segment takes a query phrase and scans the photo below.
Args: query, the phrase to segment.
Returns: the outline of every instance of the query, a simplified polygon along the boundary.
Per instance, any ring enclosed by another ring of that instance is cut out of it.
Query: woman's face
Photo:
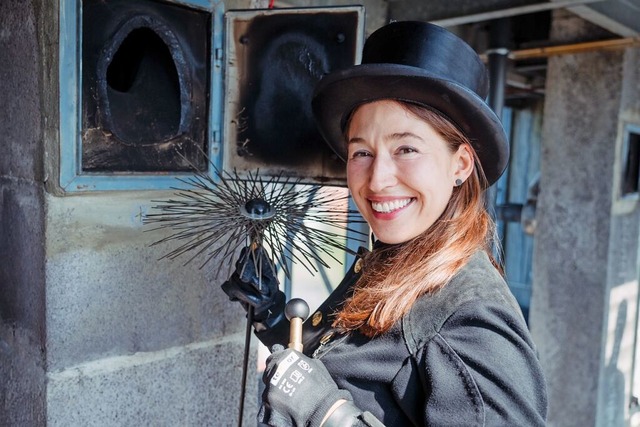
[[[446,142],[429,124],[403,108],[397,101],[383,100],[362,105],[355,111],[350,122],[347,134],[348,153],[347,170],[348,187],[359,210],[377,238],[383,242],[392,244],[405,242],[417,236],[429,228],[443,212],[451,196],[456,179],[466,180],[473,168],[473,158],[468,145],[462,144],[454,154]]]

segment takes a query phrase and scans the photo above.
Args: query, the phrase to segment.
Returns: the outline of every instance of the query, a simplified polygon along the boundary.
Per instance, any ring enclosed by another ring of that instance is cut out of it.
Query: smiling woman
[[[429,123],[418,116],[402,103],[391,100],[382,100],[362,105],[357,108],[348,125],[348,154],[347,171],[348,185],[357,207],[372,229],[376,238],[383,242],[391,244],[406,242],[427,230],[441,215],[448,203],[457,179],[465,181],[473,170],[473,155],[471,146],[460,138],[447,142]]]
[[[363,250],[343,281],[303,327],[304,354],[296,350],[276,351],[268,359],[264,377],[265,389],[259,420],[269,425],[346,426],[458,426],[545,426],[547,402],[545,383],[536,350],[520,310],[503,277],[492,252],[497,245],[494,224],[484,205],[484,190],[498,179],[508,163],[509,146],[500,122],[484,101],[488,88],[487,71],[476,53],[462,40],[442,28],[422,22],[394,22],[373,33],[365,44],[362,64],[326,75],[316,86],[312,106],[319,129],[336,154],[347,162],[348,186],[357,208],[373,230],[373,249]],[[267,345],[286,341],[284,326],[273,322],[267,328],[256,325],[258,337]],[[299,388],[313,391],[313,396],[295,391]]]

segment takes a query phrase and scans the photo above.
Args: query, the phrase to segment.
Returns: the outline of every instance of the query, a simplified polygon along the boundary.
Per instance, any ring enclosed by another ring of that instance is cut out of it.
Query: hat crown
[[[359,104],[385,99],[390,99],[417,104],[439,112],[463,133],[474,148],[489,185],[495,182],[506,168],[509,160],[509,142],[499,119],[485,101],[488,93],[489,81],[487,68],[473,49],[459,37],[436,25],[417,21],[403,21],[389,24],[379,29],[370,35],[364,46],[361,64],[332,72],[321,79],[316,86],[312,103],[313,112],[320,131],[337,155],[343,160],[347,160],[347,145],[344,139],[345,126],[350,115]]]
[[[476,93],[482,100],[488,96],[489,82],[487,70],[477,53],[464,41],[450,32],[436,25],[424,22],[412,21],[393,22],[377,30],[368,37],[364,46],[362,58],[362,64],[395,64],[421,69],[425,74],[451,81]]]

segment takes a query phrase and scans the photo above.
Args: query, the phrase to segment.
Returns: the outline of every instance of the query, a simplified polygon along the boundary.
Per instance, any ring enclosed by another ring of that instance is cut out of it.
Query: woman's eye
[[[366,157],[372,155],[367,151],[363,150],[359,150],[354,152],[353,152],[351,156],[352,158],[361,157]]]
[[[399,154],[404,154],[415,153],[418,151],[414,148],[409,146],[404,146],[402,147],[401,147],[397,150]]]

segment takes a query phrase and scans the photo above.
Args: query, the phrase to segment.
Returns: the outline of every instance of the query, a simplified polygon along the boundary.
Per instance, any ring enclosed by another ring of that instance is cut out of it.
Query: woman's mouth
[[[373,210],[378,213],[390,213],[403,208],[412,202],[413,198],[409,198],[405,199],[401,199],[390,201],[381,202],[371,201],[371,206]]]

